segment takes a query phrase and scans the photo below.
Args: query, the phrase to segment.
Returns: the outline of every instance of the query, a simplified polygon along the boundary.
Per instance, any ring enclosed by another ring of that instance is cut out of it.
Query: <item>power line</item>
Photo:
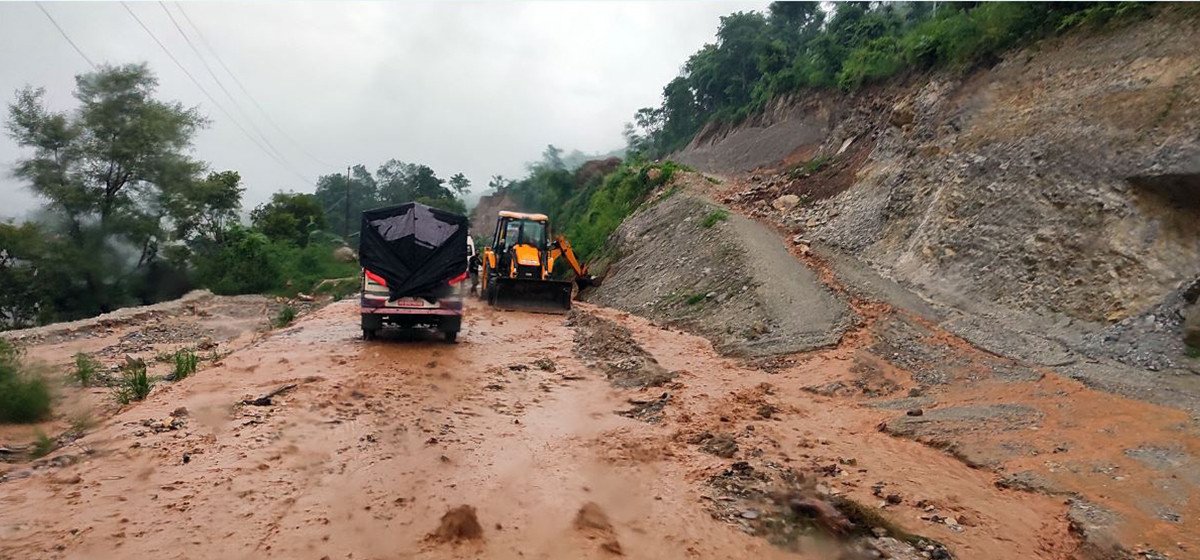
[[[269,124],[302,153],[323,167],[330,168],[334,165],[325,162],[307,150],[278,124],[243,84],[224,61],[217,51],[207,39],[199,27],[188,15],[182,4],[176,3],[175,7],[196,33],[200,41],[214,57],[218,63],[232,79],[237,86],[246,96]]]
[[[49,20],[62,36],[70,45],[94,70],[97,66],[68,35],[65,31],[40,2],[36,3],[36,5]]]
[[[276,148],[248,115],[218,77],[202,54],[176,20],[164,3],[160,1],[159,4],[173,25],[184,39],[187,44],[200,60],[201,64],[226,96],[240,116],[245,119],[264,144],[284,162],[291,164],[285,155]]]
[[[275,156],[253,137],[207,90],[187,69],[132,10],[126,2],[120,2],[124,8],[139,25],[165,53],[170,59],[193,83],[207,99],[239,129],[248,140],[261,150],[270,158],[306,183],[310,181],[309,180]]]

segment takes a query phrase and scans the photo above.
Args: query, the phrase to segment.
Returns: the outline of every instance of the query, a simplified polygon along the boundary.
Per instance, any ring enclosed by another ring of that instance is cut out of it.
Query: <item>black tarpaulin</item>
[[[386,280],[391,298],[410,297],[438,297],[446,292],[447,281],[459,276],[466,272],[468,253],[467,237],[468,219],[463,216],[417,203],[406,203],[401,205],[362,211],[359,258],[361,266]]]

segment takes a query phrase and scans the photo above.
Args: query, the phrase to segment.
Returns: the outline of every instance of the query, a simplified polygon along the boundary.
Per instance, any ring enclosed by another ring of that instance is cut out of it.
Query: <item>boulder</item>
[[[772,207],[781,212],[785,212],[793,208],[799,204],[800,199],[797,195],[791,194],[786,194],[775,199],[772,203]]]
[[[1182,314],[1184,319],[1183,324],[1183,334],[1184,342],[1193,348],[1200,348],[1200,303],[1193,303],[1183,309]]]
[[[900,127],[913,123],[915,119],[915,113],[912,107],[908,103],[902,102],[894,105],[889,117],[889,121],[893,126]]]
[[[333,250],[333,258],[339,262],[348,263],[356,262],[357,256],[354,250],[347,246],[343,246]]]

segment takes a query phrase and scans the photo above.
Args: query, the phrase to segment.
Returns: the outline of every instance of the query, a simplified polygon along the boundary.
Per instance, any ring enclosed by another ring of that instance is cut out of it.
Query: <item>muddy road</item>
[[[459,345],[418,338],[360,342],[354,302],[340,302],[321,309],[179,382],[157,388],[147,400],[111,416],[87,436],[35,463],[8,465],[0,483],[0,558],[252,557],[303,558],[603,558],[619,554],[634,558],[827,558],[845,554],[846,545],[774,508],[777,478],[808,486],[827,499],[846,496],[880,511],[902,529],[941,543],[959,558],[1068,558],[1075,547],[1060,499],[997,488],[993,477],[933,448],[877,431],[882,414],[868,407],[846,406],[801,389],[803,370],[768,373],[717,355],[708,341],[609,309],[579,306],[591,321],[472,307]],[[609,382],[620,361],[575,351],[576,342],[607,336],[596,322],[629,334],[598,346],[635,355],[671,374],[664,386],[620,388]],[[294,383],[267,406],[240,405],[242,401]],[[473,508],[478,527],[442,516],[463,505]],[[851,363],[832,357],[811,364],[834,376]],[[956,524],[930,521],[931,510]]]

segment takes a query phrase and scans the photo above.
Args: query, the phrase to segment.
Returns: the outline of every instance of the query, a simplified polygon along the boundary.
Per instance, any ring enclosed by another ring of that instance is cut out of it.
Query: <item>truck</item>
[[[363,340],[373,340],[387,326],[406,329],[427,328],[441,332],[447,342],[454,343],[461,328],[463,312],[462,282],[467,279],[468,249],[468,220],[465,216],[413,202],[363,211],[361,220],[359,262],[362,272],[360,315]]]

